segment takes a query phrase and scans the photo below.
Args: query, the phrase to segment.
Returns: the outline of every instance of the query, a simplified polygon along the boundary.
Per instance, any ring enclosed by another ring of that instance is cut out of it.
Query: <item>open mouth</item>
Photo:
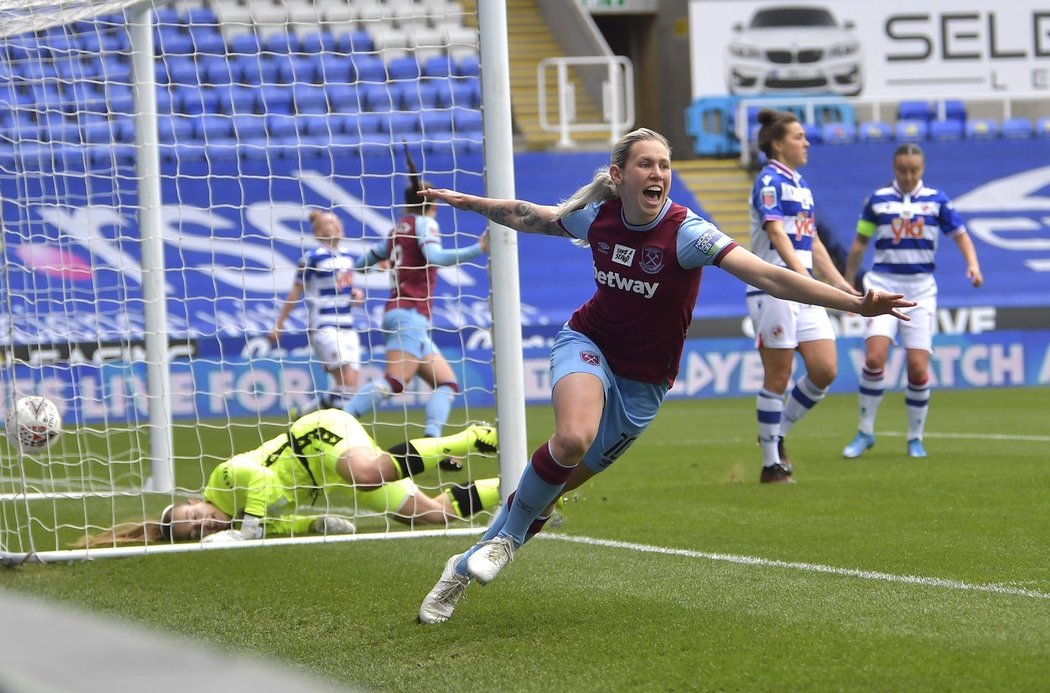
[[[658,186],[650,186],[644,189],[643,194],[648,201],[655,202],[659,201],[663,195],[663,189]]]

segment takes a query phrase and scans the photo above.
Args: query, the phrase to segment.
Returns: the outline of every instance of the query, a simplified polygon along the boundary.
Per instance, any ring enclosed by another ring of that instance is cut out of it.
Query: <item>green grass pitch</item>
[[[842,460],[840,451],[856,430],[856,397],[831,396],[795,429],[788,443],[798,482],[792,486],[759,486],[753,399],[669,401],[649,431],[621,460],[567,502],[565,525],[525,547],[500,579],[485,587],[471,585],[452,622],[420,627],[414,614],[448,556],[469,546],[471,538],[450,537],[222,551],[94,561],[67,565],[30,565],[0,571],[0,585],[133,620],[232,650],[264,656],[342,684],[384,691],[451,690],[577,691],[664,690],[1046,690],[1050,642],[1050,426],[1050,390],[935,391],[932,401],[924,461],[905,457],[903,393],[890,393],[883,404],[875,447],[859,460]],[[536,445],[551,431],[549,407],[529,408],[529,442]]]

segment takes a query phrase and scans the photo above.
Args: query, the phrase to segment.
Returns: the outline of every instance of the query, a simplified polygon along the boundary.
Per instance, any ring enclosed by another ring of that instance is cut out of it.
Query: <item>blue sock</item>
[[[544,443],[533,454],[529,464],[524,471],[515,492],[507,520],[499,535],[512,537],[517,546],[521,546],[531,525],[561,493],[565,486],[565,482],[573,468],[560,465],[549,450],[549,443]]]
[[[372,380],[363,386],[343,407],[345,411],[356,417],[374,413],[379,406],[390,394],[389,386],[386,381]]]
[[[435,388],[428,400],[425,407],[425,418],[424,435],[428,437],[440,437],[448,420],[455,395],[457,390],[454,386],[443,384]]]

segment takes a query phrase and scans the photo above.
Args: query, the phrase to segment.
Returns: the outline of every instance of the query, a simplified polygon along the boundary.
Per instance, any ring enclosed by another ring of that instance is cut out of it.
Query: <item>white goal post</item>
[[[346,230],[345,247],[358,256],[387,233],[402,213],[407,148],[428,183],[502,197],[515,197],[505,3],[450,0],[183,0],[159,2],[9,0],[0,4],[0,247],[0,416],[23,395],[44,395],[62,410],[65,433],[49,450],[29,456],[7,440],[0,444],[0,562],[53,561],[198,549],[202,545],[151,541],[77,549],[77,542],[123,523],[155,519],[169,503],[199,496],[212,467],[286,430],[290,411],[329,387],[328,377],[308,346],[304,306],[293,311],[278,345],[266,339],[302,258],[315,244],[306,218],[312,208],[336,213]],[[499,458],[467,456],[462,471],[430,470],[415,481],[431,497],[487,476],[516,480],[527,459],[516,234],[492,225],[489,255],[439,270],[433,317],[433,338],[453,366],[460,386],[445,433],[494,415],[501,442]],[[349,489],[299,513],[351,517],[360,529],[356,536],[272,538],[263,542],[314,542],[479,532],[492,511],[433,525],[359,507]],[[360,384],[384,372],[382,314],[391,280],[383,271],[355,273],[354,284],[368,293],[354,320],[365,349]],[[363,423],[385,448],[420,435],[429,388],[417,379]],[[444,247],[461,248],[476,243],[485,221],[444,207],[437,215]]]

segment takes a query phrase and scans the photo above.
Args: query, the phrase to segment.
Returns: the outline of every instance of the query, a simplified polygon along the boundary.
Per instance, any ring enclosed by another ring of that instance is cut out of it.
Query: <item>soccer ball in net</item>
[[[48,449],[62,433],[62,421],[58,408],[52,401],[40,396],[27,396],[19,399],[6,416],[6,429],[9,439],[26,453],[33,453]]]

